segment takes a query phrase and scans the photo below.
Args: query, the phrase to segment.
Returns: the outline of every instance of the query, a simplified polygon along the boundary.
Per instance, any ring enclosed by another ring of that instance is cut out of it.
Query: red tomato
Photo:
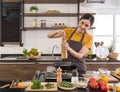
[[[98,80],[97,82],[100,87],[101,87],[102,84],[105,84],[105,82],[101,80]]]
[[[98,87],[98,85],[97,81],[90,81],[90,87],[93,89],[97,89]]]
[[[109,89],[107,85],[108,84],[103,84],[101,85],[101,89],[103,92],[107,92]]]
[[[119,75],[120,77],[120,73],[119,71],[117,75]]]
[[[89,79],[89,81],[96,81],[96,79],[92,77],[92,78]]]

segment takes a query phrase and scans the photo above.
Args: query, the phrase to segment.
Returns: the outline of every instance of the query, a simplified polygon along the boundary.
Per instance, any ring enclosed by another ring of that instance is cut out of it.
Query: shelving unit
[[[86,13],[79,13],[80,1],[81,0],[58,0],[60,1],[56,0],[24,0],[24,4],[77,4],[77,8],[76,6],[77,9],[76,13],[37,13],[39,12],[35,13],[24,13],[24,15],[22,16],[27,17],[76,17],[78,21],[77,24],[79,23],[79,16],[81,16]],[[23,29],[24,31],[31,30],[50,30],[63,29],[67,27],[55,27],[57,28],[51,27],[24,27]],[[93,27],[90,29],[95,29],[95,27]],[[95,13],[92,13],[90,14],[95,15]]]
[[[36,4],[41,3],[42,4],[46,3],[51,4],[61,3],[62,4],[71,4],[69,3],[75,4],[79,1],[81,0],[24,0],[24,3],[27,4],[34,4],[32,3]]]
[[[76,8],[80,7],[79,6],[79,4],[80,0],[24,0],[24,4],[75,4],[78,6]],[[77,10],[76,13],[24,13],[24,15],[22,16],[27,17],[77,17],[75,18],[79,19],[79,14]],[[43,27],[45,28],[41,27],[25,27],[22,29],[26,31],[27,30],[44,30],[42,29],[46,30],[50,30],[63,29],[67,27]]]

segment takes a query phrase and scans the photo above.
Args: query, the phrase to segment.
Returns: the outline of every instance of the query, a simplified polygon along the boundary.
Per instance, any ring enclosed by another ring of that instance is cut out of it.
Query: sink
[[[16,60],[16,57],[3,57],[5,58],[1,58],[1,60]]]
[[[39,59],[42,60],[61,60],[61,56],[43,56]]]

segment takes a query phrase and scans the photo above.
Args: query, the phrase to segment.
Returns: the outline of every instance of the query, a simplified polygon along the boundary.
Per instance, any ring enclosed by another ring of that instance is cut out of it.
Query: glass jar
[[[38,19],[33,19],[33,27],[38,27],[37,20]]]
[[[46,27],[46,20],[41,20],[41,27]]]

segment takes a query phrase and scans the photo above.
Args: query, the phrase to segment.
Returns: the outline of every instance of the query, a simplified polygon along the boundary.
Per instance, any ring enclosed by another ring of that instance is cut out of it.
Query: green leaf
[[[24,48],[23,50],[23,54],[24,56],[28,56],[28,50]]]

